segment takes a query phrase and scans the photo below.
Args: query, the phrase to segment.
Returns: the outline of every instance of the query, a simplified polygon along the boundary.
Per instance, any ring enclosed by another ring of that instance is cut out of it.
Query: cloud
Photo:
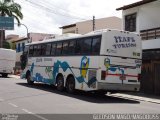
[[[138,0],[38,0],[38,2],[34,0],[15,0],[15,2],[19,3],[22,7],[22,11],[24,15],[24,19],[20,22],[24,24],[28,27],[29,32],[53,33],[54,34],[61,34],[61,29],[60,31],[59,27],[69,24],[72,24],[79,21],[88,20],[92,19],[93,14],[97,18],[102,18],[112,16],[116,16],[121,17],[121,11],[116,11],[115,9],[124,5],[129,4],[133,2],[140,1]],[[15,27],[15,31],[7,31],[7,34],[14,33],[20,34],[22,36],[26,36],[26,31],[25,27]],[[42,6],[34,5],[38,4]]]

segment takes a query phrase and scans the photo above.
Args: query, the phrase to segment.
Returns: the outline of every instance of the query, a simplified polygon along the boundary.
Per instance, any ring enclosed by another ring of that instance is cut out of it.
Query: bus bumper
[[[139,91],[140,87],[140,84],[125,84],[111,83],[106,83],[98,82],[98,90],[114,91]]]

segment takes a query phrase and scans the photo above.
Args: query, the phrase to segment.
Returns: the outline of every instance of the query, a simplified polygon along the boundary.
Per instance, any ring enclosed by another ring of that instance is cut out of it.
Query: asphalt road
[[[121,98],[110,96],[98,96],[91,94],[83,92],[79,92],[75,95],[72,95],[65,92],[61,92],[57,91],[54,87],[47,85],[42,84],[40,83],[36,83],[33,85],[28,85],[25,80],[12,78],[4,78],[0,77],[0,113],[5,114],[3,113],[20,114],[33,114],[34,117],[45,120],[46,117],[42,117],[41,115],[36,115],[39,114],[80,114],[111,113],[160,113],[160,104],[151,103],[147,102],[131,100],[127,98]]]

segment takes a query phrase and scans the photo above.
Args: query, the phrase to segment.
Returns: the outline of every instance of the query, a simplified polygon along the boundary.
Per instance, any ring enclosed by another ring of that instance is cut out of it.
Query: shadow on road
[[[3,79],[8,78],[12,78],[10,76],[4,77],[1,76],[3,75],[0,75],[0,78],[5,78]]]
[[[137,104],[141,103],[139,101],[131,100],[123,98],[121,98],[110,96],[105,95],[101,96],[98,96],[92,93],[80,91],[77,91],[75,95],[71,94],[68,93],[64,91],[65,92],[61,92],[57,91],[55,87],[53,86],[48,85],[39,83],[34,83],[34,85],[29,85],[26,83],[16,83],[16,84],[27,87],[35,89],[38,89],[53,93],[63,95],[65,96],[74,98],[89,102],[96,103],[122,103]]]

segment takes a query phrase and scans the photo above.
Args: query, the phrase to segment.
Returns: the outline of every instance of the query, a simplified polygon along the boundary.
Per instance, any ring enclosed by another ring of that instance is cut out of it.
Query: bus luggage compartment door
[[[105,68],[104,72],[103,69],[101,75],[101,80],[102,82],[113,83],[130,84],[137,84],[139,81],[138,80],[140,73],[140,65],[139,65],[135,63],[135,59],[125,59],[118,57],[120,58],[105,58],[104,62]]]

